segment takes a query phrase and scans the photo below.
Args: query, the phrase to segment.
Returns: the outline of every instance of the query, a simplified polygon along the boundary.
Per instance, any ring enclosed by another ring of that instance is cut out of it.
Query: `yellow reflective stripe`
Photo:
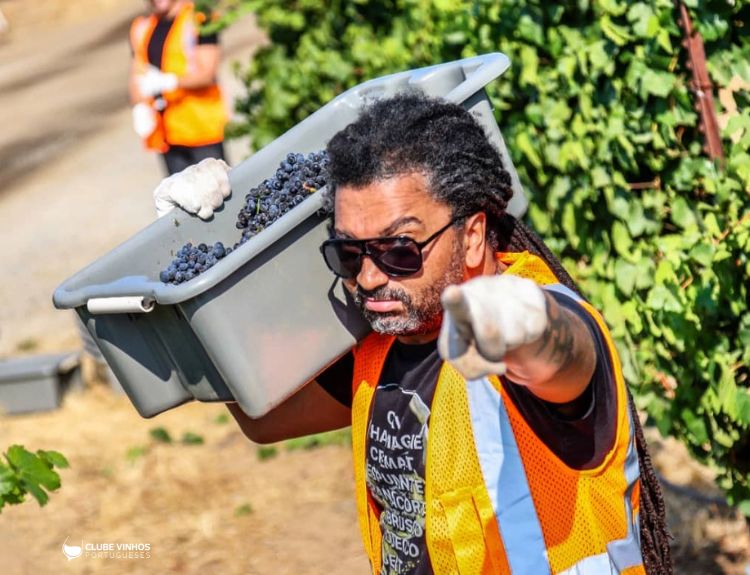
[[[558,279],[550,269],[544,260],[539,257],[527,251],[521,252],[504,252],[496,253],[496,259],[502,263],[509,266],[503,273],[514,275],[532,280],[542,286],[550,284],[559,283]]]

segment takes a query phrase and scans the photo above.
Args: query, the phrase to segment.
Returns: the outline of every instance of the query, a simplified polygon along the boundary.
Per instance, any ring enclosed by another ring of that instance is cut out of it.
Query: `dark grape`
[[[159,278],[163,283],[179,284],[189,280],[215,265],[221,260],[303,201],[310,195],[326,185],[328,181],[328,157],[325,151],[311,153],[306,156],[301,153],[289,153],[280,163],[273,176],[263,181],[245,195],[245,204],[237,215],[236,228],[241,231],[240,239],[230,247],[226,247],[220,242],[210,245],[201,242],[195,247],[189,242],[180,248],[168,268],[160,273]]]

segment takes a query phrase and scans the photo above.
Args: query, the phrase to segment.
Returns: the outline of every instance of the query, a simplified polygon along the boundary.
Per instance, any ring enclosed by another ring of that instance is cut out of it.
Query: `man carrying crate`
[[[351,425],[358,511],[363,541],[374,572],[388,574],[466,573],[559,574],[659,574],[672,572],[662,497],[608,327],[539,237],[505,211],[513,191],[501,158],[471,115],[458,105],[415,95],[402,95],[376,102],[329,142],[329,197],[332,209],[331,237],[320,248],[328,266],[344,283],[374,331],[346,356],[265,416],[252,420],[235,404],[227,405],[246,436],[263,444]],[[224,168],[208,161],[200,169],[211,173],[202,186],[191,186],[192,203],[216,207]],[[156,190],[157,201],[182,205],[190,174]]]

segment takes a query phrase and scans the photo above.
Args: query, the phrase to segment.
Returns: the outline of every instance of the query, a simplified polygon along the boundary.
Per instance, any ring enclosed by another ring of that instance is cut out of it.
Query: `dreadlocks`
[[[488,219],[488,238],[494,249],[498,243],[496,226],[512,196],[511,179],[480,125],[460,106],[440,100],[429,99],[420,94],[407,93],[389,99],[379,100],[364,110],[357,120],[335,135],[328,144],[330,182],[328,188],[328,207],[331,214],[337,186],[363,187],[373,182],[408,173],[419,172],[425,176],[430,191],[436,199],[450,206],[458,224],[462,218],[484,211]]]
[[[419,172],[426,177],[429,190],[436,199],[448,205],[459,226],[465,217],[483,211],[487,217],[487,241],[494,251],[529,252],[544,260],[562,284],[580,295],[580,291],[560,262],[538,236],[524,224],[505,212],[512,195],[511,179],[497,151],[488,140],[480,124],[461,106],[415,93],[405,93],[391,98],[379,100],[367,107],[356,121],[334,136],[328,144],[330,182],[328,188],[327,204],[331,215],[337,186],[364,187],[374,182],[409,173]],[[653,468],[634,403],[628,391],[637,447],[641,482],[640,495],[641,551],[648,575],[669,575],[673,573],[664,505],[660,486]]]

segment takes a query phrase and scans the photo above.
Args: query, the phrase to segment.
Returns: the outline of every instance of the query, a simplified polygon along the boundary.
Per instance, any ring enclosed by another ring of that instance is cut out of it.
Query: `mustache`
[[[412,298],[404,291],[383,286],[379,287],[374,290],[369,290],[363,289],[358,283],[353,294],[353,298],[355,303],[360,309],[364,309],[365,299],[386,300],[396,300],[402,302],[406,307],[412,304]]]

